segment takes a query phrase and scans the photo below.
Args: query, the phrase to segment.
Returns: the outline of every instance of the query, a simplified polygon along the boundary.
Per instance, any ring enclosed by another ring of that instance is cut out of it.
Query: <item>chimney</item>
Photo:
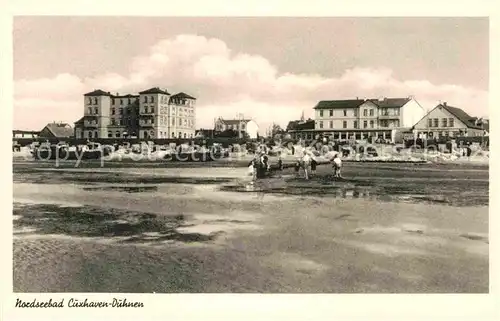
[[[443,103],[443,106],[447,106],[447,102],[445,100]]]

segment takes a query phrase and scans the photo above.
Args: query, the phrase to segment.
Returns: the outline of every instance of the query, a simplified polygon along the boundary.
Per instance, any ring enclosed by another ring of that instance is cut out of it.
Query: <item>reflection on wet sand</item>
[[[184,242],[207,241],[214,237],[193,233],[179,233],[177,230],[185,220],[184,215],[170,216],[160,216],[152,214],[142,213],[88,206],[82,207],[62,207],[57,205],[43,204],[35,204],[14,209],[14,215],[18,215],[18,219],[14,221],[14,228],[29,227],[41,234],[58,234],[81,237],[105,237],[109,238],[120,237],[128,237],[124,240],[129,242],[154,241],[175,240]],[[147,233],[157,233],[155,238],[143,233]]]
[[[432,176],[420,166],[418,179],[408,180],[402,171],[374,171],[366,165],[343,180],[333,180],[330,173],[320,171],[307,182],[289,172],[252,183],[233,169],[172,171],[168,169],[125,169],[51,170],[25,168],[14,172],[14,287],[16,291],[29,292],[99,291],[106,292],[404,292],[484,292],[488,290],[488,171],[474,171],[474,182],[467,171],[433,171]]]
[[[443,189],[436,186],[434,190],[431,186],[426,188],[421,184],[407,184],[404,186],[395,186],[396,182],[380,182],[346,179],[342,180],[326,179],[323,178],[319,180],[313,180],[306,182],[295,179],[285,180],[276,180],[269,179],[250,184],[238,182],[229,183],[221,185],[220,190],[223,191],[245,193],[251,192],[264,194],[305,196],[338,198],[349,199],[363,199],[392,202],[428,203],[455,206],[487,205],[489,200],[488,192],[483,190],[472,193],[470,191],[458,192],[454,189]]]
[[[19,236],[28,234],[39,234],[62,235],[76,237],[101,237],[115,239],[120,242],[148,243],[169,241],[188,242],[204,242],[214,240],[216,236],[220,235],[231,229],[237,229],[260,228],[256,226],[247,224],[254,221],[243,219],[225,217],[221,215],[213,217],[202,215],[161,215],[92,206],[68,207],[51,204],[14,204],[14,234]],[[245,223],[247,226],[238,226]]]
[[[82,190],[87,191],[117,191],[131,193],[153,192],[155,192],[158,190],[158,186],[145,186],[139,185],[137,186],[109,186],[87,187],[83,187]]]

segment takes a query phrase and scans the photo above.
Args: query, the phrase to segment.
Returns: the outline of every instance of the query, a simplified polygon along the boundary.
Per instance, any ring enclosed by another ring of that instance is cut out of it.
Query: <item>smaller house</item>
[[[430,111],[419,121],[414,125],[412,129],[417,138],[428,139],[447,137],[470,136],[485,136],[489,128],[489,124],[487,125],[482,121],[476,117],[472,117],[463,110],[459,108],[450,106],[445,102],[442,102]]]
[[[74,136],[74,130],[69,124],[60,122],[58,123],[54,122],[46,125],[40,132],[39,137],[48,138],[69,138]]]
[[[304,120],[303,119],[294,121],[290,121],[287,126],[286,131],[290,136],[293,140],[300,139],[314,139],[316,133],[315,128],[315,121],[309,118],[310,119]]]
[[[81,117],[78,121],[74,123],[74,137],[77,138],[84,138],[84,123],[85,117]]]
[[[215,121],[215,131],[222,132],[228,130],[233,130],[241,134],[246,133],[252,139],[256,139],[258,135],[259,128],[257,124],[254,120],[248,119],[224,119],[220,117]]]
[[[36,131],[17,130],[13,130],[13,138],[36,138],[38,137],[40,132]]]
[[[195,131],[195,138],[211,138],[215,137],[215,133],[216,133],[214,129],[202,129],[204,128]]]

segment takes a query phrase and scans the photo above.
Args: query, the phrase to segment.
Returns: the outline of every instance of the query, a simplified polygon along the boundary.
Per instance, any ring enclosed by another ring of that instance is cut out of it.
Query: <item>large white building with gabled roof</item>
[[[413,125],[425,115],[425,110],[413,97],[397,98],[389,98],[383,97],[375,99],[324,100],[319,102],[314,108],[315,112],[315,128],[311,132],[319,133],[332,136],[336,139],[362,139],[379,138],[394,141],[396,132],[411,128]]]
[[[98,89],[88,93],[84,94],[84,116],[75,123],[75,137],[91,139],[96,138],[120,138],[135,137],[143,139],[182,138],[193,138],[195,134],[196,120],[196,98],[182,92],[173,95],[158,87],[154,87],[147,90],[142,91],[137,95],[127,94],[123,95],[115,94]]]

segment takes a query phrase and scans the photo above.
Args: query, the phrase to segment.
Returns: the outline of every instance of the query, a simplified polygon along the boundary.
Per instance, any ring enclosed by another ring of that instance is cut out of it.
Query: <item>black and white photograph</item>
[[[490,294],[490,28],[490,17],[333,16],[329,17],[237,16],[16,15],[12,19],[12,292],[44,295],[80,293],[115,293],[114,302],[102,303],[104,307],[127,307],[135,304],[125,294]],[[66,307],[95,307],[97,299],[70,299],[65,295]]]

